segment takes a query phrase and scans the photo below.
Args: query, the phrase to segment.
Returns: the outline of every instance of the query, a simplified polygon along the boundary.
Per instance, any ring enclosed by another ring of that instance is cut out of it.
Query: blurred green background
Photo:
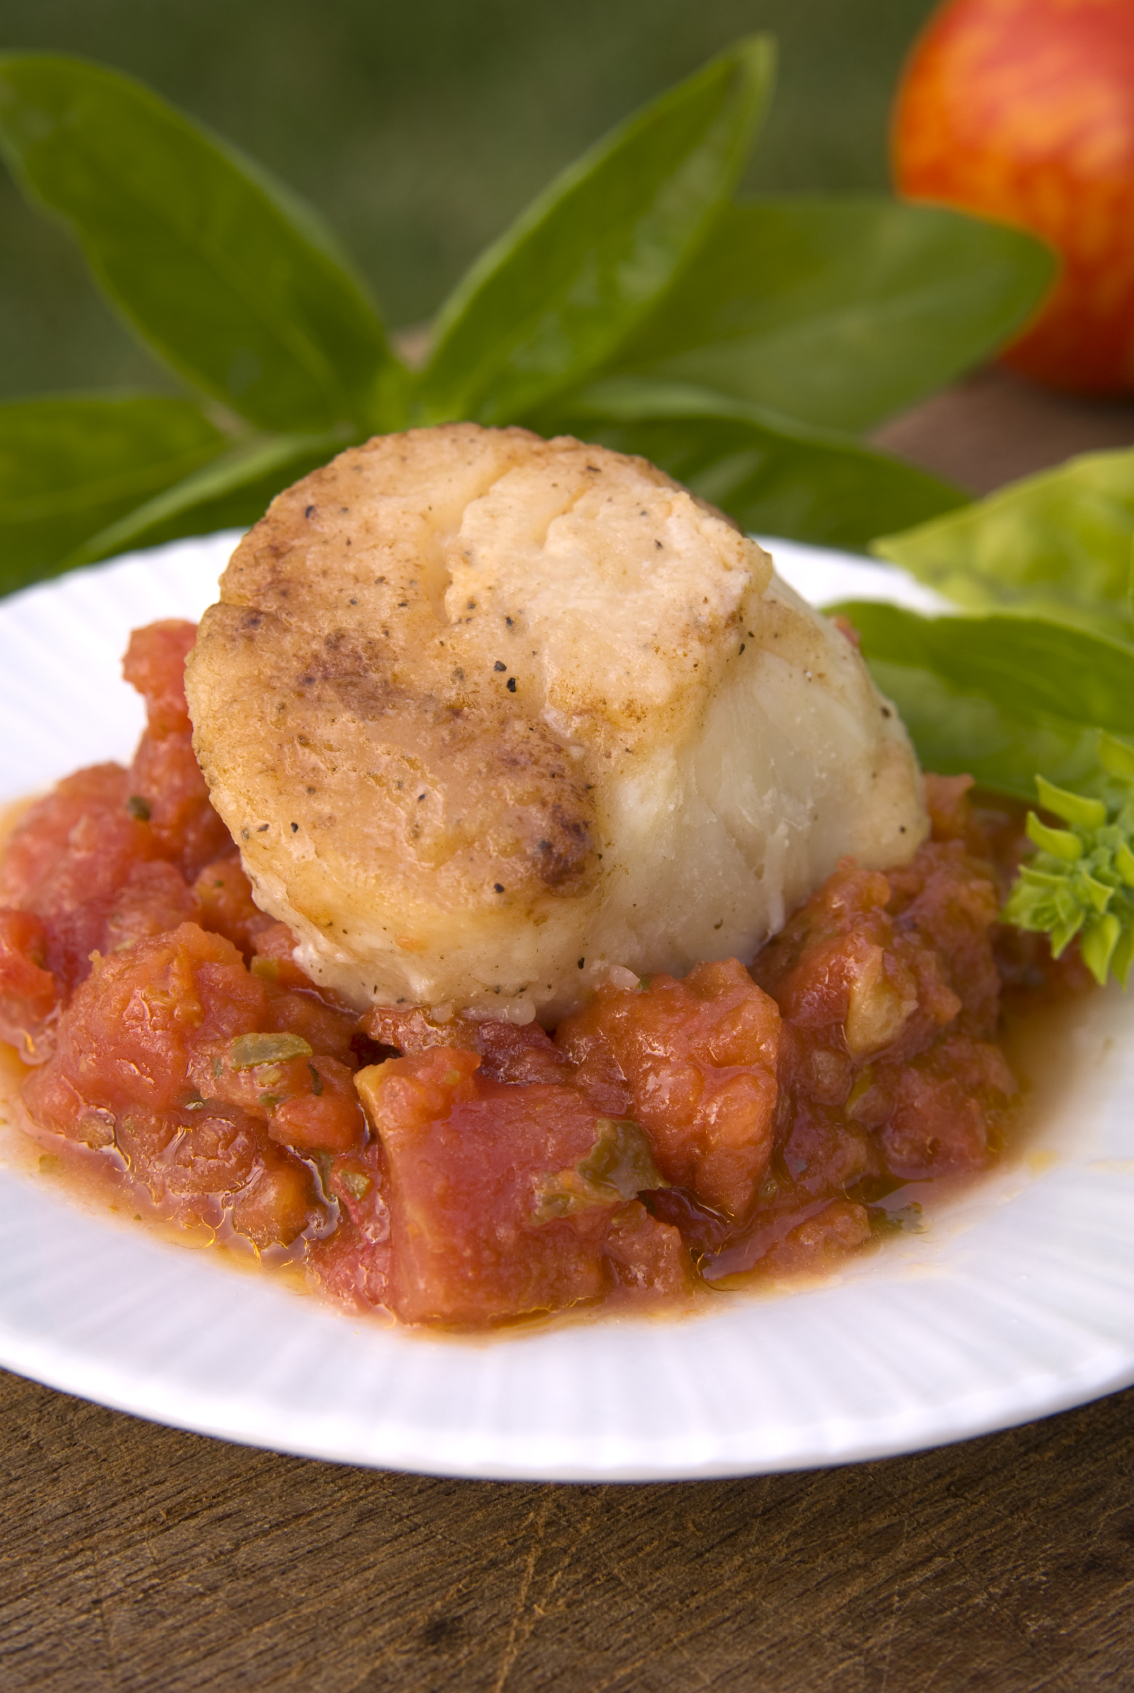
[[[743,32],[768,28],[780,40],[780,86],[746,186],[754,190],[846,190],[886,186],[886,111],[901,59],[935,0],[382,0],[0,0],[0,47],[81,54],[133,73],[265,164],[322,210],[369,279],[389,325],[407,327],[428,318],[469,261],[558,170],[620,118]],[[171,382],[127,336],[95,294],[73,240],[24,205],[5,175],[0,178],[0,395],[133,384],[166,388]]]

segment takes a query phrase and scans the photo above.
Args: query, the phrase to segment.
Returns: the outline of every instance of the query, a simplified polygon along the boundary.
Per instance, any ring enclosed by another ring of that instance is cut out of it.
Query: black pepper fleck
[[[505,891],[504,885],[495,882],[494,887],[494,891],[499,894]]]
[[[500,673],[504,672],[507,669],[506,664],[501,661],[495,661],[494,668],[495,672]]]
[[[507,690],[510,692],[515,693],[517,688],[517,682],[515,677],[509,677],[507,684]]]

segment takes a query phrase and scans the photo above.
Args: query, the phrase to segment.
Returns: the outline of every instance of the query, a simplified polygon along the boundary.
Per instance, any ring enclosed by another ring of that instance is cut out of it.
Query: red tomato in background
[[[1104,395],[1134,391],[1134,0],[950,0],[932,18],[910,55],[898,92],[893,127],[894,170],[898,189],[912,198],[942,203],[1022,226],[1046,238],[1062,256],[1061,276],[1039,316],[1005,354],[1005,362],[1034,380],[1081,393]]]

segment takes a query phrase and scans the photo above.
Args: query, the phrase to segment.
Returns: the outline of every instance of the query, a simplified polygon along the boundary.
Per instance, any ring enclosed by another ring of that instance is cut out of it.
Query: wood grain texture
[[[543,1693],[971,1693],[1125,1693],[1134,1683],[1134,1390],[1036,1425],[933,1452],[842,1469],[738,1481],[620,1487],[576,1487],[460,1482],[369,1472],[256,1452],[139,1422],[0,1373],[0,1446],[5,1479],[0,1547],[0,1690],[4,1693],[166,1693],[266,1689],[289,1693]],[[989,444],[1006,442],[997,477],[1025,472],[1068,452],[1134,438],[1134,412],[1029,396],[993,376],[962,386],[913,415],[890,444],[944,473],[986,479]]]
[[[1002,368],[989,366],[875,431],[874,444],[981,495],[1009,481],[1056,465],[1073,454],[1116,449],[1134,444],[1134,401],[1098,402],[1045,391]]]
[[[1036,1425],[936,1452],[830,1471],[724,1482],[618,1487],[580,1487],[458,1482],[368,1472],[259,1453],[142,1423],[7,1376],[0,1387],[5,1442],[5,1531],[0,1567],[0,1687],[60,1693],[266,1688],[308,1693],[375,1693],[382,1689],[510,1693],[531,1688],[598,1693],[708,1688],[776,1693],[905,1693],[909,1690],[1120,1690],[1134,1685],[1134,1391]]]

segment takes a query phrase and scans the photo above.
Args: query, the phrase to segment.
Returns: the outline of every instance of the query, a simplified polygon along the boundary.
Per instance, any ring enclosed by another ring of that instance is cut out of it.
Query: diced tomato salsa
[[[458,1014],[440,1022],[427,1007],[376,1007],[362,1016],[315,987],[294,962],[294,936],[256,908],[236,848],[212,808],[192,750],[182,677],[194,626],[164,621],[132,636],[124,673],[146,698],[149,723],[129,770],[112,763],[77,772],[31,809],[9,840],[0,868],[0,1032],[27,1066],[21,1096],[31,1131],[104,1153],[168,1220],[219,1229],[257,1249],[301,1249],[311,1282],[344,1306],[392,1312],[400,1321],[474,1328],[584,1305],[674,1306],[728,1276],[827,1270],[869,1242],[887,1220],[879,1202],[903,1184],[981,1171],[997,1156],[1018,1089],[998,1040],[1002,988],[1081,984],[1075,961],[1056,968],[1038,943],[997,925],[1005,878],[1021,848],[1018,815],[974,808],[967,778],[926,778],[934,833],[909,864],[881,875],[845,862],[753,961],[702,962],[687,975],[605,986],[553,1032]]]

